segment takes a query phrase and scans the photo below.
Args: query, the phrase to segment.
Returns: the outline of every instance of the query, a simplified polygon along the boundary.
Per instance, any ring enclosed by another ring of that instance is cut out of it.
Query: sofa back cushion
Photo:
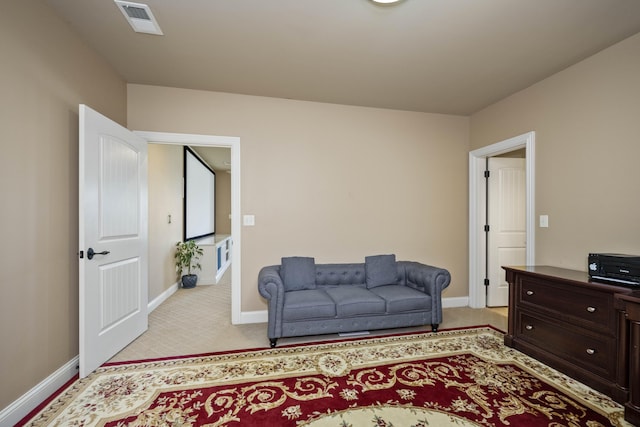
[[[398,272],[395,255],[391,254],[389,255],[383,255],[369,256],[365,257],[365,264],[366,282],[367,288],[373,288],[379,286],[396,284],[398,279]]]
[[[281,260],[280,275],[283,281],[285,291],[305,290],[314,289],[316,288],[316,272],[315,259],[311,257],[283,257]]]
[[[316,264],[316,283],[318,287],[333,287],[343,285],[359,285],[364,287],[365,281],[364,263],[346,263],[344,264]]]

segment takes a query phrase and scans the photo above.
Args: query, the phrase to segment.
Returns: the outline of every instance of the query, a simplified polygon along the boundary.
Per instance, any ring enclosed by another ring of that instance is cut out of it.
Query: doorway
[[[244,319],[241,310],[241,233],[240,210],[240,138],[234,137],[188,134],[140,131],[133,132],[151,142],[164,144],[183,145],[207,147],[225,147],[231,149],[231,234],[233,238],[231,272],[231,320],[232,324],[248,323],[251,319]]]
[[[487,261],[486,239],[484,231],[487,193],[484,175],[487,158],[496,156],[521,149],[525,150],[526,174],[525,178],[526,184],[526,221],[526,265],[535,265],[535,223],[534,219],[535,207],[535,132],[532,131],[470,152],[469,157],[469,307],[474,308],[487,308],[487,300],[485,284],[485,277]]]

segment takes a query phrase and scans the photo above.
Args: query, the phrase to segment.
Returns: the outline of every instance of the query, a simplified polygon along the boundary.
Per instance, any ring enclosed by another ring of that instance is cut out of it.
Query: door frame
[[[232,275],[231,286],[231,320],[232,324],[250,323],[250,319],[243,318],[241,311],[241,239],[240,202],[241,198],[240,171],[240,137],[172,133],[148,131],[132,131],[136,134],[144,138],[150,143],[159,143],[171,145],[184,145],[210,147],[222,147],[231,149],[231,218],[232,254],[231,271]]]
[[[469,308],[486,308],[486,292],[484,283],[485,273],[484,268],[487,255],[484,234],[486,199],[487,195],[484,178],[484,174],[486,158],[524,148],[526,153],[526,265],[535,265],[535,132],[533,131],[475,150],[469,152]]]

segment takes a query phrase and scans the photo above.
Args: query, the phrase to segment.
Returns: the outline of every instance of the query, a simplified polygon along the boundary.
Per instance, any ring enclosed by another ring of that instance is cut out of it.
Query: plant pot
[[[181,279],[183,288],[193,288],[196,286],[198,278],[196,274],[186,274],[188,275],[183,275]]]

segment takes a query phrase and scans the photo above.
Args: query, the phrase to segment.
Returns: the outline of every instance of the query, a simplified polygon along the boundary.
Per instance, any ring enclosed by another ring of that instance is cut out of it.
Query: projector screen
[[[215,234],[215,172],[196,155],[190,148],[185,146],[184,151],[184,239],[185,241]]]

